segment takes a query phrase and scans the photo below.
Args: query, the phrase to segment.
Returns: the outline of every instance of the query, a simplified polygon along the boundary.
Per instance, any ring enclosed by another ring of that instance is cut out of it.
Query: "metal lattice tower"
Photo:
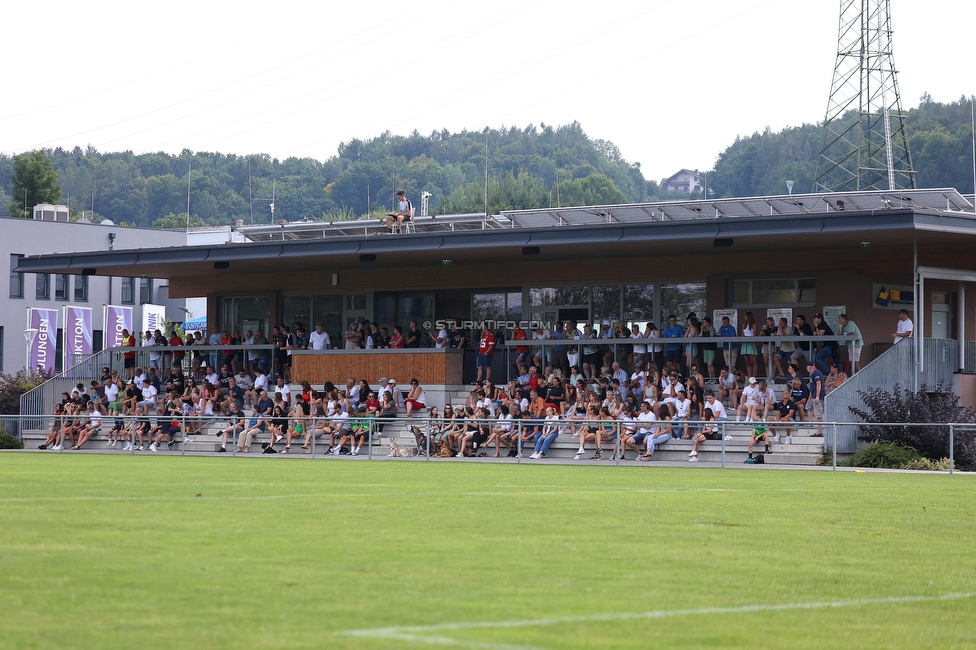
[[[841,0],[837,58],[824,123],[823,135],[813,192],[884,190],[915,188],[915,171],[912,165],[905,128],[905,115],[902,111],[892,53],[890,0]]]

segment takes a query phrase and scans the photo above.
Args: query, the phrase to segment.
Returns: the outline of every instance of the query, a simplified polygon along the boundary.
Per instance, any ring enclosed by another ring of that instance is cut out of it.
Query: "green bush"
[[[0,428],[0,449],[24,449],[24,444],[14,436],[5,430]]]
[[[922,458],[918,451],[907,446],[886,442],[879,442],[868,446],[856,452],[849,461],[851,466],[858,467],[901,469],[905,468],[909,462],[916,461]]]
[[[950,458],[942,458],[938,460],[932,460],[925,457],[910,461],[905,465],[904,469],[913,470],[940,471],[948,471],[951,466]]]

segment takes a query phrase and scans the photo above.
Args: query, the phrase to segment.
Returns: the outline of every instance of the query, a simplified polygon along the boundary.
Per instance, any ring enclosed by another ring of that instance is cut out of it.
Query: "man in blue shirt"
[[[723,343],[723,353],[726,365],[730,372],[734,371],[736,365],[739,343]],[[737,332],[734,326],[730,325],[730,320],[727,316],[722,318],[722,324],[718,331],[718,336],[723,337],[733,337],[737,336]]]
[[[669,325],[665,327],[662,333],[664,338],[682,338],[685,332],[681,326],[676,323],[676,315],[672,314],[668,316]],[[682,345],[668,343],[666,350],[666,361],[675,363],[676,367],[680,368],[682,353]]]
[[[812,412],[813,418],[822,423],[823,422],[824,410],[823,398],[825,397],[825,384],[824,377],[820,370],[816,366],[815,361],[811,359],[808,363],[807,367],[809,375],[809,390],[810,394],[808,406]],[[812,435],[819,437],[823,437],[822,424],[818,428],[818,433]]]

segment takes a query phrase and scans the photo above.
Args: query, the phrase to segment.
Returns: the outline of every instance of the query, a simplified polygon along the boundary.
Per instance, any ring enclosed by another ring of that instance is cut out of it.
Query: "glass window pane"
[[[753,280],[753,304],[759,305],[764,304],[793,304],[796,299],[796,281],[792,279],[769,279],[765,280]]]
[[[55,279],[55,300],[68,300],[68,293],[70,285],[69,275],[65,274],[56,274]]]
[[[621,286],[603,286],[601,287],[592,287],[592,301],[591,318],[596,321],[605,319],[615,322],[619,321],[621,317]]]
[[[322,323],[324,329],[329,335],[333,347],[344,348],[342,313],[343,299],[342,295],[318,295],[312,297],[312,320],[310,324],[312,331],[317,323]]]
[[[353,294],[346,296],[346,311],[366,311],[366,294]]]
[[[301,323],[307,333],[310,329],[311,308],[312,300],[311,296],[307,295],[301,296],[283,296],[282,301],[283,310],[282,313],[282,322],[290,328],[297,322]]]
[[[89,276],[83,275],[76,275],[74,278],[74,300],[82,302],[88,301]]]
[[[36,274],[36,290],[35,295],[36,299],[42,299],[46,300],[50,298],[50,274]]]
[[[140,304],[152,303],[153,297],[153,281],[149,278],[140,278]]]
[[[121,278],[121,302],[124,304],[134,304],[135,284],[135,278]]]
[[[507,319],[513,321],[517,322],[521,320],[523,311],[522,306],[522,292],[512,292],[507,294]]]
[[[506,320],[506,309],[505,304],[506,294],[502,293],[483,293],[472,295],[472,320],[479,322],[483,320],[491,320],[502,321]]]
[[[9,298],[24,298],[24,274],[19,272],[12,271],[18,264],[23,255],[17,254],[10,254],[10,281]]]
[[[654,299],[654,285],[624,285],[623,307],[624,319],[629,326],[637,321],[643,324],[654,319],[653,307]]]
[[[732,303],[745,305],[750,304],[749,289],[750,282],[747,280],[738,280],[731,283]]]
[[[804,303],[816,304],[817,300],[816,287],[816,279],[804,279],[799,281],[799,296],[797,302]]]
[[[589,287],[575,286],[577,287],[548,287],[530,288],[529,293],[531,306],[572,305],[586,305],[589,299]]]
[[[267,338],[270,334],[270,309],[271,301],[268,296],[246,296],[233,299],[236,306],[233,323],[224,322],[224,327],[232,331],[237,330],[246,336],[246,331],[250,329],[256,334],[260,332]]]
[[[678,284],[661,284],[661,313],[658,325],[667,323],[668,315],[673,314],[677,316],[678,322],[683,324],[688,314],[694,312],[701,319],[706,313],[706,283],[680,283]]]

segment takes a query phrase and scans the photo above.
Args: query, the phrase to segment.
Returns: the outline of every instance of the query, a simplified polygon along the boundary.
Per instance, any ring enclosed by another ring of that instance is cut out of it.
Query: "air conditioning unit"
[[[34,220],[50,221],[69,222],[69,208],[64,205],[38,204],[34,206],[33,216]]]

